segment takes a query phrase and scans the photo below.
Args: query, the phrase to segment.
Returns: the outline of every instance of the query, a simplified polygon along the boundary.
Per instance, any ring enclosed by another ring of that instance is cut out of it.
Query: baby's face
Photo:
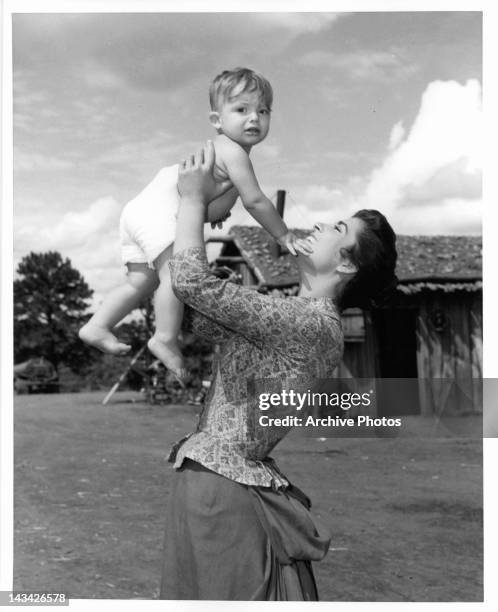
[[[213,124],[225,135],[245,148],[249,148],[264,140],[268,133],[270,124],[270,111],[262,100],[257,92],[245,92],[223,102],[220,110],[216,114],[219,125]]]

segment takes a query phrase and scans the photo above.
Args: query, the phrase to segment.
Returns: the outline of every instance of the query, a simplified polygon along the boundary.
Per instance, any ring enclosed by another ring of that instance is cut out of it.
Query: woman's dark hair
[[[352,307],[369,308],[381,305],[393,293],[398,281],[395,272],[397,258],[396,243],[396,236],[391,226],[385,217],[379,211],[363,209],[355,213],[353,217],[362,220],[364,227],[358,234],[356,244],[347,251],[347,255],[358,269],[352,279],[347,283],[340,299],[340,305],[342,309]]]

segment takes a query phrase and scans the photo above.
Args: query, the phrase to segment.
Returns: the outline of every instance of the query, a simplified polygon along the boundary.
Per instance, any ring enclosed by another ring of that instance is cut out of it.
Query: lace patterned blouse
[[[339,312],[331,298],[312,298],[298,297],[276,298],[216,277],[209,270],[204,248],[192,247],[177,253],[169,262],[174,292],[185,303],[187,324],[197,334],[221,346],[213,362],[212,383],[195,431],[177,442],[172,449],[169,459],[177,469],[187,457],[228,478],[244,484],[286,488],[288,482],[268,454],[289,431],[291,427],[260,425],[259,418],[263,413],[259,407],[259,391],[273,389],[305,389],[315,379],[330,377],[342,356],[343,336]]]

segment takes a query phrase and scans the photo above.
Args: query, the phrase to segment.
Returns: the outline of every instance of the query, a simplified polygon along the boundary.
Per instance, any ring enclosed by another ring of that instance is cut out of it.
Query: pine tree
[[[46,357],[57,369],[61,363],[69,366],[74,372],[78,372],[88,364],[91,358],[88,348],[82,344],[77,335],[78,330],[90,316],[86,312],[89,306],[88,300],[94,294],[78,270],[72,267],[71,260],[63,258],[59,252],[50,251],[45,253],[31,253],[23,258],[17,268],[18,277],[14,282],[14,354],[15,362],[23,361],[32,357]]]

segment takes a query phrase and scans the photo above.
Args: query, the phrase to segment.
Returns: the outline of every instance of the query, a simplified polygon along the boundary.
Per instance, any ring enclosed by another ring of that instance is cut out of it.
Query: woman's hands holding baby
[[[208,141],[206,145],[195,154],[184,160],[179,164],[178,184],[178,188],[181,198],[195,200],[206,204],[226,193],[233,186],[230,180],[219,182],[214,179],[213,172],[215,160],[215,153],[212,141]]]

